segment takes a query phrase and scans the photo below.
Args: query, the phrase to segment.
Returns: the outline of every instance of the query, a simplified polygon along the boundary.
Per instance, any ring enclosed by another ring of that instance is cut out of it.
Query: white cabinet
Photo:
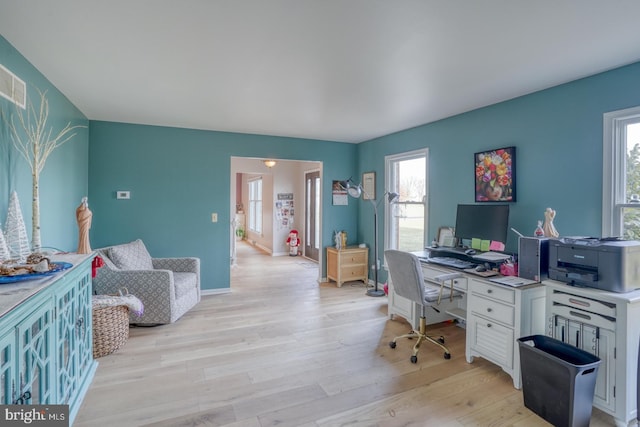
[[[470,277],[468,285],[467,313],[466,356],[467,362],[472,363],[474,357],[479,356],[496,364],[512,377],[515,388],[521,388],[519,349],[517,339],[524,336],[544,333],[544,317],[545,295],[544,287],[537,285],[515,288],[511,288],[481,279]]]
[[[535,334],[545,334],[545,288],[538,284],[517,288],[513,288],[491,282],[469,273],[462,273],[461,277],[454,279],[454,288],[464,293],[464,297],[450,301],[445,297],[438,308],[440,313],[430,310],[426,322],[430,324],[457,318],[467,330],[465,352],[467,362],[472,364],[474,357],[481,357],[499,366],[510,375],[516,388],[521,387],[518,338]],[[389,279],[389,296],[388,311],[390,319],[398,314],[408,320],[415,329],[419,326],[420,309],[418,305],[393,293],[393,282]],[[444,274],[461,271],[422,262],[423,275],[427,285],[437,283],[435,277]]]
[[[595,289],[570,286],[560,282],[549,280],[544,282],[547,288],[546,314],[548,335],[596,355],[601,359],[595,388],[593,405],[613,417],[617,426],[625,426],[636,419],[637,409],[638,350],[640,333],[640,291],[625,293],[614,293]]]

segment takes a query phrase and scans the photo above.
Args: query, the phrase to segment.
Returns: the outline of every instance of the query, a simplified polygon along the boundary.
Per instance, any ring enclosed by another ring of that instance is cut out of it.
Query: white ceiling
[[[89,119],[350,142],[361,142],[607,70],[640,60],[640,0],[156,0],[0,0],[0,33],[81,110]]]

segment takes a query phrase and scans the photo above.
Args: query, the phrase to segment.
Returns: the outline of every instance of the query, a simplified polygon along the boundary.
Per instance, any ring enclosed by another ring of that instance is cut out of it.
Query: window
[[[603,157],[603,214],[602,237],[620,236],[626,239],[640,239],[640,106],[629,109],[604,114]]]
[[[248,214],[249,230],[256,233],[262,233],[262,178],[260,178],[248,181],[249,191],[249,209]]]
[[[395,203],[387,204],[385,219],[386,248],[395,249],[406,251],[414,251],[423,250],[425,246],[427,225],[427,178],[428,150],[424,149],[386,157],[386,191],[398,193],[399,197]]]

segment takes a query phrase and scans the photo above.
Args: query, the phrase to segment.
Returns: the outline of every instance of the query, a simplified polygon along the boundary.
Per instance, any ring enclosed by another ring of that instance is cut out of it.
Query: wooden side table
[[[368,248],[350,247],[344,248],[339,250],[333,247],[327,247],[327,279],[335,281],[340,288],[344,282],[360,280],[366,284],[368,281]]]

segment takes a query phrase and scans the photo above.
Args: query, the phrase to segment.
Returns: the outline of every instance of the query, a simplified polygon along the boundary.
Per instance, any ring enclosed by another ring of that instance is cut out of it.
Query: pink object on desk
[[[504,251],[505,247],[505,246],[502,242],[496,241],[491,241],[490,245],[489,250],[494,251]]]
[[[518,272],[518,267],[517,263],[505,263],[500,266],[500,273],[504,276],[517,276]]]

